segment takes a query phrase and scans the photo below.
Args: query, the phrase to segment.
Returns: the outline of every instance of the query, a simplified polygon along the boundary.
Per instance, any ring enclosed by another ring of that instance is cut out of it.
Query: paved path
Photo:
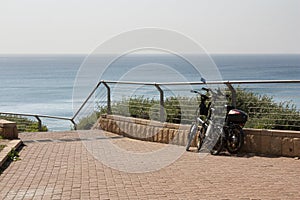
[[[63,133],[39,133],[21,134],[20,138],[26,142],[20,153],[21,160],[12,163],[0,176],[0,199],[300,199],[300,161],[292,158],[273,158],[250,156],[239,157],[225,156],[213,156],[209,155],[199,160],[199,154],[192,152],[186,152],[177,160],[170,165],[159,170],[145,173],[128,173],[116,170],[106,166],[92,156],[80,139],[78,132],[65,132]],[[133,140],[109,134],[109,139],[127,150],[139,152],[143,149],[150,151],[168,146],[167,145]]]

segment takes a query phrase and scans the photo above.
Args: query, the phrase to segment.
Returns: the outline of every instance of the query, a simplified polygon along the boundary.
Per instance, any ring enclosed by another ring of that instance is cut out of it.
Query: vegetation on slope
[[[237,88],[237,108],[244,111],[248,114],[249,118],[246,124],[246,127],[251,128],[272,129],[287,130],[300,130],[300,114],[295,105],[290,102],[275,102],[273,98],[266,95],[260,95],[253,92],[245,90],[246,89]],[[137,97],[125,98],[112,104],[112,110],[113,114],[131,117],[156,120],[159,120],[159,110],[160,112],[159,100],[146,98],[142,96],[135,96]],[[164,105],[166,118],[166,121],[172,123],[182,123],[189,124],[193,119],[195,104],[194,106],[195,100],[199,103],[199,99],[187,97],[170,97],[165,99]],[[94,124],[101,114],[107,113],[107,106],[100,106],[98,112],[92,114],[92,115],[82,119],[78,125],[78,129],[88,129]],[[185,119],[181,118],[185,115]]]

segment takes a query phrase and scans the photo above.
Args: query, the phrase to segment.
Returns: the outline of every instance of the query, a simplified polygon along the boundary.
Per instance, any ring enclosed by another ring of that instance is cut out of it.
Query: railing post
[[[41,131],[42,131],[42,123],[41,119],[37,116],[34,117],[37,119],[38,123],[38,130]]]
[[[103,83],[107,90],[107,114],[112,114],[111,109],[111,92],[110,88],[107,83],[103,81],[102,83]]]
[[[165,117],[164,104],[164,93],[163,91],[158,84],[155,83],[155,87],[156,87],[160,94],[160,121],[163,122],[165,121]]]
[[[236,107],[237,96],[236,91],[233,87],[230,82],[226,82],[228,83],[225,83],[227,87],[228,87],[231,92],[232,96],[232,106],[235,107]]]
[[[73,119],[70,119],[70,120],[74,127],[74,130],[77,130],[77,125]]]

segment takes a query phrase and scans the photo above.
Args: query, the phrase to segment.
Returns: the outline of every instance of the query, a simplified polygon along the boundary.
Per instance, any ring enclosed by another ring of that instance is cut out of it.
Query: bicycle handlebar
[[[225,96],[220,89],[218,89],[215,91],[211,90],[213,89],[202,87],[201,89],[207,92],[211,93],[212,96]],[[191,90],[191,92],[198,94],[202,96],[206,96],[207,98],[207,95],[205,95],[200,92],[196,90]]]
[[[209,88],[202,87],[202,90],[206,90],[204,91],[208,92],[211,90]]]
[[[201,89],[207,92],[211,91],[211,89],[203,87]],[[199,94],[201,94],[199,91],[195,90],[191,90],[191,92]]]

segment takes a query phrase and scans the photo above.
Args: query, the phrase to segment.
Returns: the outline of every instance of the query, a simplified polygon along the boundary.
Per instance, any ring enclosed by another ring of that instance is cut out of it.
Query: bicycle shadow
[[[230,154],[230,153],[226,151],[223,151],[218,154],[219,155],[213,155],[216,156],[233,157],[240,158],[247,158],[258,157],[275,158],[279,158],[283,156],[281,156],[273,155],[257,153],[241,152],[240,152],[236,154]],[[194,148],[192,146],[188,152],[191,153],[200,153],[197,148]]]

